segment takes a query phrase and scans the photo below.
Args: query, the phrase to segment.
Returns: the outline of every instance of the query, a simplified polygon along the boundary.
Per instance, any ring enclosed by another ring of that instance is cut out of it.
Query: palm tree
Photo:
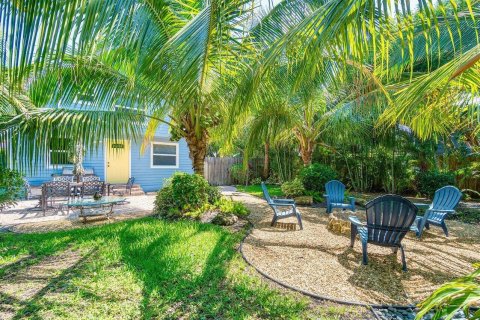
[[[140,116],[149,120],[146,140],[152,137],[158,124],[168,115],[173,138],[186,138],[195,172],[202,175],[210,128],[219,122],[221,111],[232,97],[230,93],[236,82],[236,75],[241,69],[242,57],[249,52],[248,43],[243,41],[241,31],[249,14],[250,9],[247,2],[242,0],[218,1],[193,1],[162,3],[151,1],[127,1],[83,2],[68,1],[64,4],[52,5],[48,1],[38,2],[31,8],[27,4],[16,6],[9,2],[2,5],[1,9],[8,17],[17,16],[21,24],[28,25],[29,20],[38,16],[39,22],[30,27],[29,31],[34,39],[20,39],[28,46],[35,46],[35,34],[41,34],[41,45],[57,39],[55,50],[45,45],[45,51],[35,52],[15,43],[4,41],[11,46],[2,52],[6,77],[14,82],[15,86],[29,91],[35,103],[36,125],[27,120],[28,112],[22,111],[8,115],[2,128],[12,128],[23,124],[22,132],[30,131],[35,136],[50,137],[52,128],[67,123],[58,120],[81,114],[81,121],[87,121],[91,111],[102,112],[111,132],[96,130],[96,140],[113,135],[117,137],[130,136],[139,131],[143,125]],[[72,111],[59,106],[43,112],[37,108],[47,105],[70,105],[79,94],[91,96],[91,102]],[[22,32],[21,26],[14,25],[11,29],[4,32],[3,39],[14,40],[11,32],[16,28]],[[46,17],[41,7],[57,15],[59,21]],[[50,23],[59,27],[55,32],[44,27]],[[81,140],[89,147],[96,142],[89,138]],[[45,119],[54,119],[54,124],[38,125]],[[20,90],[12,90],[5,96],[12,97],[19,94]],[[34,148],[32,155],[39,155],[44,148]],[[119,103],[127,105],[128,110],[118,110]],[[78,40],[66,37],[71,31]],[[94,36],[89,40],[85,39],[87,34]],[[52,85],[52,79],[56,79],[57,85]],[[29,55],[34,57],[23,61]]]
[[[343,65],[340,70],[324,73],[325,77],[342,79],[347,66],[360,70],[358,77],[370,79],[361,96],[377,99],[377,104],[382,103],[385,113],[379,125],[394,126],[401,121],[413,126],[420,137],[429,138],[434,133],[445,132],[451,125],[451,117],[445,115],[457,107],[447,106],[442,102],[453,100],[445,86],[460,94],[478,91],[478,62],[480,58],[476,22],[479,18],[480,6],[478,2],[463,2],[446,5],[442,3],[436,5],[420,2],[417,11],[410,8],[408,3],[392,1],[346,1],[293,1],[284,6],[277,6],[266,18],[266,23],[260,24],[254,33],[263,50],[247,83],[248,88],[241,92],[252,92],[251,88],[258,88],[264,80],[269,78],[272,70],[278,67],[278,62],[294,58],[298,75],[295,81],[295,88],[309,83],[312,70],[327,60]],[[424,113],[443,104],[445,108],[432,119],[415,117],[416,124],[412,122],[412,116],[422,109]],[[418,64],[423,64],[427,67],[419,73]],[[469,105],[464,111],[477,112]],[[344,100],[352,105],[359,105],[350,101]],[[355,99],[362,100],[357,93]],[[461,99],[457,94],[456,101]]]
[[[1,2],[0,7],[0,20],[2,27],[0,36],[2,89],[0,93],[0,105],[2,109],[2,132],[6,138],[6,129],[27,132],[35,139],[24,139],[19,148],[32,157],[39,156],[46,140],[59,125],[72,136],[74,128],[88,148],[93,147],[100,138],[130,136],[142,129],[144,119],[150,119],[147,139],[151,137],[157,125],[169,114],[174,135],[187,139],[195,171],[201,174],[209,136],[209,128],[219,123],[225,110],[234,107],[236,115],[248,109],[263,79],[268,78],[284,57],[297,64],[292,94],[312,78],[312,71],[325,61],[333,61],[362,70],[362,76],[372,79],[380,96],[399,110],[398,115],[408,120],[411,108],[428,93],[434,92],[447,83],[461,81],[466,87],[477,88],[478,46],[474,46],[468,51],[461,50],[463,43],[458,41],[464,22],[476,25],[479,2],[462,2],[459,6],[420,2],[416,15],[409,2],[386,0],[319,0],[315,1],[293,0],[280,2],[265,16],[259,16],[251,9],[256,3],[237,0],[187,1],[160,2],[149,0],[109,0],[98,2],[83,0],[69,0],[60,2],[20,0]],[[414,53],[423,49],[429,66],[436,60],[430,45],[436,41],[436,29],[441,26],[450,34],[447,42],[456,50],[451,61],[422,77],[413,77]],[[391,72],[390,51],[399,42],[402,55],[410,68],[410,78],[402,83],[389,75],[403,73],[406,67],[396,68],[399,73]],[[59,107],[46,111],[38,109],[46,105],[68,105],[77,95],[85,93],[93,97],[92,103],[72,111]],[[96,139],[88,139],[89,122],[102,121],[104,129],[96,131]],[[404,88],[394,101],[384,86],[393,83],[392,90]],[[332,69],[322,74],[328,79],[340,77],[342,72]],[[386,113],[384,124],[392,125],[398,119]],[[127,101],[128,110],[117,110],[118,101]],[[416,42],[418,30],[424,37],[423,45]],[[257,21],[249,31],[249,21]]]

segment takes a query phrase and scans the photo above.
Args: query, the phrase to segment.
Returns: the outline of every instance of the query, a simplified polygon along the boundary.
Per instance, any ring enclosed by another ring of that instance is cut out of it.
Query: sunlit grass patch
[[[232,319],[253,318],[305,318],[309,313],[308,300],[269,288],[258,276],[245,271],[246,265],[235,250],[244,233],[233,233],[212,225],[192,222],[168,222],[150,218],[89,228],[39,234],[0,234],[3,267],[0,282],[0,291],[14,283],[18,284],[14,292],[2,292],[1,306],[14,310],[12,316],[50,318],[100,318],[104,319],[149,318],[228,318]],[[51,265],[52,257],[60,257],[62,263],[51,277],[34,274],[35,270]],[[29,276],[32,282],[41,277],[41,286],[34,292],[29,291]],[[77,260],[69,262],[67,252],[73,252]],[[27,263],[16,263],[27,256],[34,257]]]

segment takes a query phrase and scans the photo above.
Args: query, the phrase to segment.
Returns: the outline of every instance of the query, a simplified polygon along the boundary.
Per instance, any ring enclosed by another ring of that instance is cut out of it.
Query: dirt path
[[[425,233],[423,239],[418,241],[413,233],[408,234],[404,241],[409,272],[401,271],[400,257],[395,256],[390,249],[369,245],[369,264],[365,266],[361,265],[361,244],[357,241],[353,249],[349,248],[350,241],[349,236],[334,234],[326,228],[328,221],[325,209],[313,208],[299,208],[303,216],[304,230],[290,230],[283,228],[270,226],[272,212],[264,200],[243,193],[233,193],[232,198],[246,204],[252,211],[250,218],[256,227],[245,242],[243,251],[247,258],[259,269],[271,276],[287,284],[313,293],[338,299],[367,303],[409,304],[418,302],[427,296],[436,288],[445,282],[460,276],[472,270],[472,263],[480,260],[480,227],[453,221],[448,222],[452,235],[447,239],[438,228],[433,228]],[[296,218],[280,220],[288,225],[296,223]],[[365,212],[358,212],[360,216]]]

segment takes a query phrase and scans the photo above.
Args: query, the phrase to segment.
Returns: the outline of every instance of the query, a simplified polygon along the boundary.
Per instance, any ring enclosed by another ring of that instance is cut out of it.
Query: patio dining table
[[[125,202],[126,198],[122,197],[110,196],[105,196],[97,200],[91,198],[87,199],[83,198],[75,199],[72,200],[67,203],[67,207],[71,209],[80,209],[79,216],[83,218],[83,223],[87,223],[86,222],[87,217],[92,216],[98,216],[105,215],[108,220],[113,213],[113,206]]]

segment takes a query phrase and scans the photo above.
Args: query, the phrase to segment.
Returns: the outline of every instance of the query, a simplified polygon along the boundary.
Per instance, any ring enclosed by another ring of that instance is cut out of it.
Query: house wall
[[[62,170],[62,166],[57,167],[53,168],[48,166],[48,163],[41,163],[37,166],[36,170],[31,170],[34,172],[25,172],[26,178],[32,186],[39,186],[43,183],[52,179],[52,174],[61,174]],[[84,158],[83,166],[86,168],[93,168],[95,174],[104,179],[105,175],[104,158],[104,147],[102,142],[98,149],[91,152],[87,151]]]
[[[130,159],[131,171],[131,176],[135,178],[135,183],[140,185],[146,192],[156,191],[162,187],[165,179],[170,177],[176,171],[193,173],[192,163],[189,157],[188,147],[185,140],[181,139],[178,143],[178,151],[179,163],[178,168],[151,168],[151,145],[149,144],[142,154],[141,149],[142,141],[131,141],[131,155]],[[93,168],[95,173],[103,180],[105,179],[105,154],[104,143],[102,143],[97,151],[87,152],[84,158],[84,168]],[[62,167],[54,168],[48,168],[46,164],[40,164],[34,174],[26,174],[28,180],[32,186],[38,186],[47,181],[51,180],[52,174],[61,174]],[[156,142],[170,142],[170,136],[167,124],[161,124],[156,132],[153,141]]]
[[[192,162],[189,156],[188,146],[185,140],[181,139],[178,143],[178,151],[179,163],[178,168],[151,168],[151,143],[146,147],[143,154],[141,152],[141,142],[132,142],[131,153],[131,176],[135,178],[135,183],[140,184],[145,192],[158,191],[163,185],[164,181],[177,171],[193,173]],[[158,128],[152,141],[155,142],[170,142],[169,138],[170,136],[168,127],[166,124],[162,124]]]

